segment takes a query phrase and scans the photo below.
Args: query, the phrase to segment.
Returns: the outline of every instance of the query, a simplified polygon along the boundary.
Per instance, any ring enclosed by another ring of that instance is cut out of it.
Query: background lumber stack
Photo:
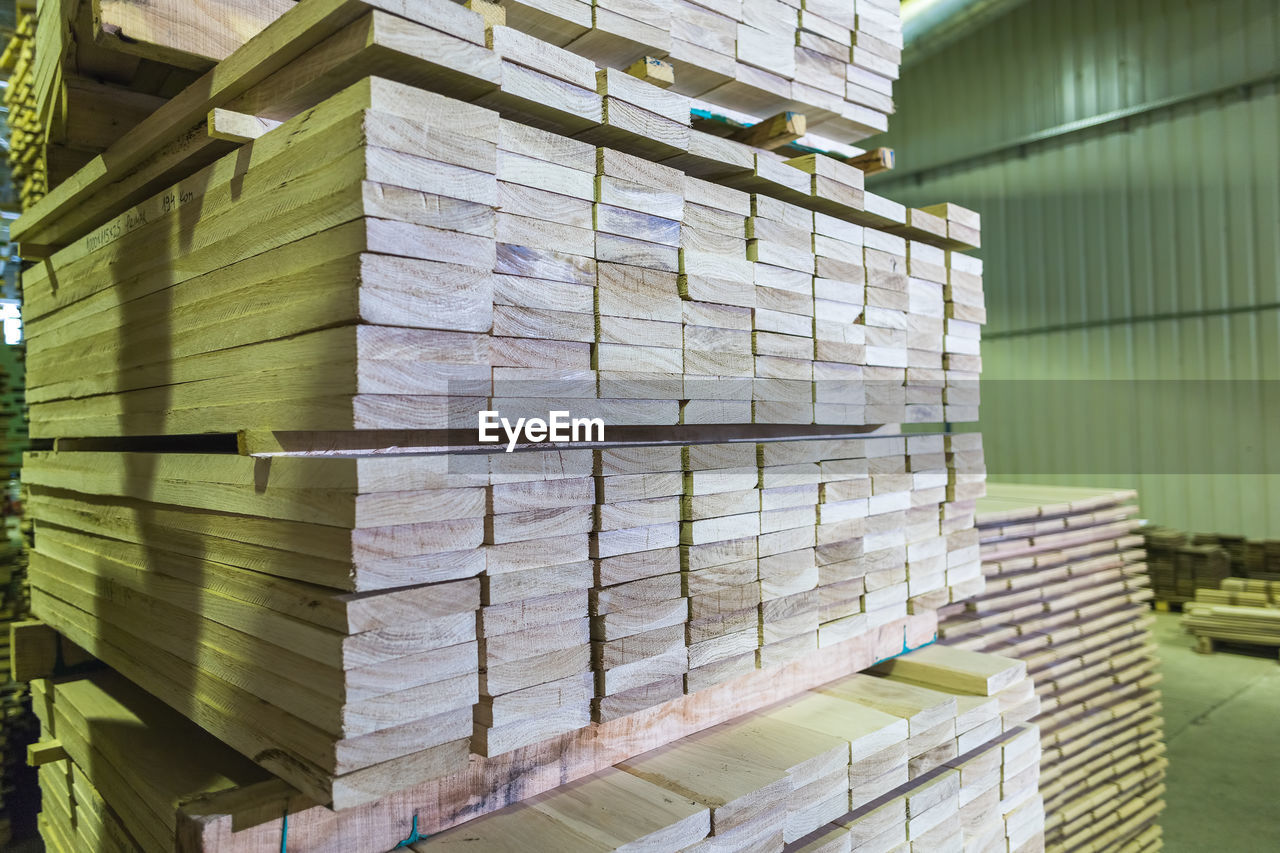
[[[1194,599],[1200,589],[1216,589],[1227,577],[1248,578],[1263,581],[1280,581],[1280,540],[1248,540],[1244,537],[1219,534],[1192,534],[1166,527],[1151,526],[1144,529],[1154,592],[1158,601],[1181,604]]]
[[[1166,527],[1143,531],[1152,568],[1151,572],[1152,586],[1156,599],[1163,602],[1181,603],[1193,600],[1199,588],[1213,589],[1232,572],[1232,560],[1229,552],[1218,544],[1198,541],[1203,537],[1191,537],[1184,533]]]
[[[28,684],[13,677],[10,625],[27,617],[28,610],[26,568],[26,555],[19,542],[9,540],[0,545],[0,846],[7,844],[10,839],[28,837],[32,830],[31,821],[38,808],[38,796],[35,792],[32,771],[26,764],[26,747],[38,737],[38,724],[32,714]]]
[[[7,504],[11,506],[17,499],[17,495],[13,493],[17,485],[16,474],[21,465],[23,452],[28,448],[28,432],[24,369],[25,361],[25,344],[7,345],[9,365],[0,364],[0,470],[8,484],[9,491]]]
[[[21,839],[33,834],[38,802],[31,770],[25,764],[25,748],[38,734],[37,722],[31,713],[28,686],[13,676],[10,625],[30,617],[26,546],[30,540],[31,526],[24,514],[24,495],[17,475],[23,452],[27,449],[26,418],[21,369],[24,347],[18,344],[4,346],[3,356],[8,365],[0,364],[0,486],[0,522],[3,526],[0,538],[0,846],[8,838]]]
[[[106,18],[96,18],[91,0],[39,0],[33,14],[24,15],[1,63],[11,70],[11,84],[4,97],[10,109],[11,145],[9,159],[24,207],[29,206],[107,147],[198,77],[191,67],[174,66],[175,54],[157,60],[121,51],[121,40],[102,36],[108,31],[120,36],[116,13],[138,5],[127,0],[109,0],[101,4]]]
[[[1132,492],[988,483],[987,496],[976,503],[986,591],[969,602],[945,607],[940,633],[947,644],[1026,661],[1037,691],[1022,702],[1040,706],[1035,718],[1042,735],[1041,789],[1046,809],[1046,849],[1062,851],[1132,845],[1132,849],[1159,849],[1158,815],[1163,808],[1164,750],[1158,681],[1146,603],[1151,600]]]
[[[41,121],[37,103],[34,72],[36,23],[35,3],[28,3],[19,11],[15,4],[17,16],[16,29],[0,58],[0,68],[7,76],[8,84],[4,92],[3,100],[8,112],[6,119],[9,147],[7,159],[18,202],[24,207],[41,198],[47,189],[45,167],[36,141]]]
[[[1233,577],[1222,579],[1219,589],[1198,589],[1196,597],[1198,602],[1254,606],[1265,606],[1277,604],[1280,600],[1280,583],[1272,581]]]
[[[1183,606],[1182,629],[1196,638],[1198,652],[1213,652],[1217,642],[1263,646],[1280,646],[1280,584],[1270,581],[1241,578],[1226,578],[1221,581],[1221,589],[1196,589],[1194,600]]]
[[[568,850],[608,850],[643,841],[660,849],[801,851],[906,849],[928,851],[1036,850],[1043,814],[1034,784],[1040,745],[1035,726],[1000,712],[1000,693],[1028,682],[1024,665],[1007,659],[934,647],[879,668],[876,675],[853,675],[683,738],[561,787],[423,840],[413,803],[393,800],[363,818],[366,826],[405,825],[405,842],[420,851],[465,844],[471,849],[510,849],[515,842]],[[329,825],[328,838],[300,819],[286,835],[252,815],[276,806],[288,809],[287,788],[114,672],[102,670],[34,682],[44,739],[32,752],[46,800],[40,824],[53,849],[168,851],[178,837],[183,849],[204,852],[258,849],[272,841],[289,849],[370,851],[380,849],[359,834],[361,823]],[[929,768],[908,766],[913,727],[925,726],[951,753]],[[206,832],[214,815],[236,815],[242,830],[234,835]],[[170,760],[180,748],[184,761]]]

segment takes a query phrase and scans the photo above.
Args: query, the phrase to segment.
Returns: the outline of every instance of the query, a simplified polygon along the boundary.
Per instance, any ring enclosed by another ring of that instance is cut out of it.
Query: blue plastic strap
[[[938,641],[938,637],[936,633],[929,641],[918,646],[914,649],[910,647],[906,641],[906,633],[904,628],[903,646],[902,651],[889,656],[883,659],[875,661],[875,665],[908,653],[917,649],[926,647]]]
[[[415,813],[412,820],[411,831],[409,837],[397,844],[395,849],[405,848],[414,843],[427,840],[430,836],[428,835],[420,835],[418,829],[418,817]]]

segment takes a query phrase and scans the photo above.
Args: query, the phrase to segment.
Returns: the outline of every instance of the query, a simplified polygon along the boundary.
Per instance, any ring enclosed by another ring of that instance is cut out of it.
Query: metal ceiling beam
[[[987,23],[1021,5],[1027,0],[905,0],[902,9],[904,44],[903,65],[908,66],[917,62],[959,39]]]

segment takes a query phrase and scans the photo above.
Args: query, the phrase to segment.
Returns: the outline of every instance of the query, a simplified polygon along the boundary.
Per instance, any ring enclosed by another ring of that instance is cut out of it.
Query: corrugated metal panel
[[[973,163],[914,179],[873,181],[873,187],[911,205],[955,200],[982,212],[989,318],[983,361],[988,386],[982,423],[994,476],[1006,479],[1139,487],[1146,516],[1177,527],[1280,537],[1280,179],[1280,95],[1273,83],[1219,99],[1203,100],[1133,118],[1128,124],[1076,134],[992,161]],[[899,85],[894,131],[884,143],[896,146],[901,170],[942,162],[1070,121],[1276,71],[1280,48],[1280,4],[1272,0],[1035,0],[910,70]],[[1129,379],[1167,380],[1164,386],[1129,386]],[[1071,385],[1031,384],[1030,380],[1085,380]]]

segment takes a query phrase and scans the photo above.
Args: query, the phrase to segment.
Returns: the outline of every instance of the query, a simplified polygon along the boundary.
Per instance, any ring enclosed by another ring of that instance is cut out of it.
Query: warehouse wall
[[[868,186],[914,206],[952,200],[982,212],[989,324],[984,337],[983,427],[993,479],[1139,487],[1145,516],[1162,524],[1280,538],[1280,49],[1280,3],[1270,0],[1034,0],[907,70],[899,84],[890,135],[873,141],[897,148],[899,170]],[[1044,132],[1073,122],[1088,126],[1110,113],[1114,121],[1067,134]]]

